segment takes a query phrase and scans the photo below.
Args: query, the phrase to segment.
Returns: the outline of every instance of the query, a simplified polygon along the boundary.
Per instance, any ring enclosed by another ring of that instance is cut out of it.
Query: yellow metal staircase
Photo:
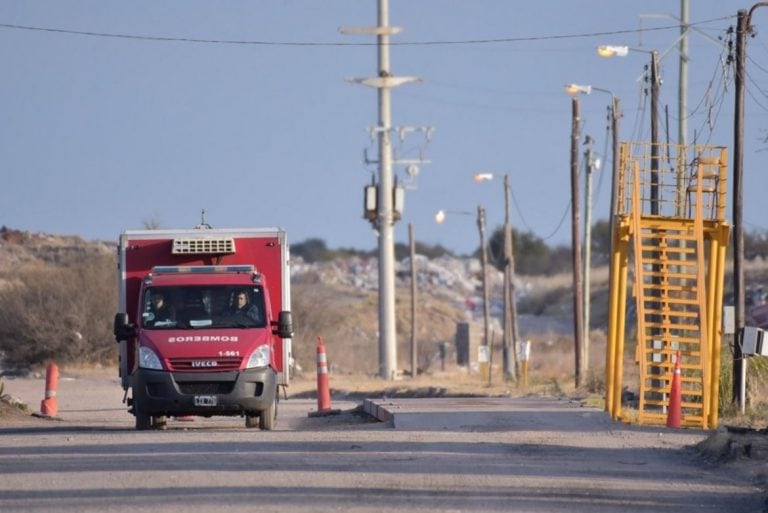
[[[637,322],[635,361],[638,366],[638,399],[636,421],[642,424],[665,424],[676,354],[681,354],[682,425],[706,428],[716,426],[719,373],[720,322],[725,251],[729,228],[724,219],[725,149],[709,147],[694,147],[690,158],[688,148],[677,147],[675,165],[668,170],[650,169],[647,147],[635,148],[639,143],[623,143],[622,152],[620,198],[614,232],[607,365],[606,408],[614,418],[623,418],[621,399],[625,340],[627,268],[630,248],[632,249],[634,286],[633,291]]]

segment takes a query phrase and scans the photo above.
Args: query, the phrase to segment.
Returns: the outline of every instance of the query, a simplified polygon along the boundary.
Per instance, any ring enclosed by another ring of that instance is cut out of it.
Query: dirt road
[[[546,424],[521,422],[505,426],[440,429],[393,428],[352,412],[333,417],[311,418],[306,414],[316,406],[310,398],[281,401],[277,431],[246,430],[242,419],[197,419],[193,422],[172,421],[167,431],[135,432],[132,419],[121,403],[122,391],[113,377],[92,377],[61,380],[58,397],[60,421],[35,419],[0,420],[0,510],[4,512],[136,512],[140,511],[231,512],[274,511],[424,512],[495,511],[522,512],[765,512],[765,497],[749,480],[707,464],[686,447],[707,437],[703,432],[637,428],[611,423],[592,410],[577,423],[549,414]],[[5,390],[38,410],[44,387],[42,379],[5,379]],[[357,403],[334,401],[334,407],[350,411]]]

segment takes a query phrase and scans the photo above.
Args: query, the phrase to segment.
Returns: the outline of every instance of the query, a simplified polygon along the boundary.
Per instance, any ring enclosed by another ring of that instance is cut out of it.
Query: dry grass
[[[603,408],[605,335],[596,330],[591,337],[590,366],[581,388],[577,390],[574,385],[574,353],[572,339],[554,335],[531,339],[532,348],[528,376],[528,386],[524,388],[521,375],[517,382],[505,379],[501,363],[501,348],[497,344],[494,355],[493,372],[490,379],[477,368],[460,367],[448,360],[443,371],[439,363],[435,363],[430,371],[418,375],[415,379],[407,375],[395,381],[382,380],[374,373],[331,371],[328,378],[333,396],[351,398],[396,396],[407,397],[472,396],[510,396],[541,395],[561,397],[583,397],[589,405]],[[314,397],[316,389],[316,376],[313,369],[306,369],[297,374],[288,389],[289,397]],[[333,359],[329,349],[329,362]]]

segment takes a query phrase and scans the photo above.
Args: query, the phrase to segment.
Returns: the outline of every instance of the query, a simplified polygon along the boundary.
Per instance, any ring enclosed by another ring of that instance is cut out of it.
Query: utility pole
[[[380,376],[386,379],[393,379],[397,371],[397,351],[395,311],[394,262],[394,227],[392,193],[393,187],[392,171],[391,118],[390,87],[378,87],[379,119],[379,142],[380,178],[378,196],[379,238],[379,284]],[[390,77],[389,34],[386,30],[389,24],[388,0],[378,0],[378,26],[383,30],[378,36],[378,51],[379,77]]]
[[[651,215],[658,215],[660,212],[659,177],[660,154],[659,149],[659,124],[658,107],[660,82],[658,73],[659,59],[659,53],[654,49],[651,53],[651,67],[650,71],[651,91],[651,189],[650,193],[651,209]]]
[[[416,309],[417,283],[416,281],[417,277],[415,255],[416,257],[415,246],[415,241],[412,222],[408,226],[410,254],[411,291],[411,377],[416,378],[418,374],[417,357],[417,322]]]
[[[613,296],[618,285],[615,276],[617,262],[614,257],[614,253],[617,249],[616,232],[617,232],[618,212],[622,199],[618,197],[619,192],[619,133],[620,99],[612,94],[612,101],[610,111],[612,138],[611,192],[609,222],[610,228],[610,249],[609,280],[609,290]],[[605,410],[609,412],[613,409],[613,386],[615,375],[615,369],[612,362],[618,359],[614,353],[615,339],[608,339],[608,362],[605,373],[605,387],[606,391]],[[611,336],[616,335],[610,330]]]
[[[681,36],[679,44],[679,71],[678,94],[678,143],[681,149],[685,150],[687,142],[687,116],[688,60],[689,0],[680,0],[680,30]],[[684,185],[685,174],[686,170],[681,166],[677,171],[676,189],[677,193],[676,204],[676,216],[681,217],[684,215],[685,186]]]
[[[390,70],[390,36],[401,32],[402,28],[389,26],[388,0],[378,0],[378,23],[376,27],[353,28],[341,28],[341,34],[368,34],[377,36],[378,62],[378,71],[376,77],[361,79],[351,79],[350,81],[375,88],[378,92],[378,125],[375,130],[379,139],[379,179],[377,195],[376,226],[378,231],[379,305],[379,374],[381,378],[391,380],[397,378],[397,350],[395,310],[394,259],[394,227],[395,219],[393,206],[394,184],[392,169],[392,148],[391,135],[392,131],[390,94],[391,88],[410,82],[418,81],[418,77],[395,77]]]
[[[519,374],[517,349],[519,337],[517,325],[517,316],[514,279],[515,271],[513,243],[510,208],[511,188],[508,174],[505,174],[503,182],[505,205],[505,220],[503,230],[503,249],[504,253],[503,268],[504,275],[503,292],[504,306],[503,313],[503,336],[502,365],[505,379],[516,382]],[[493,173],[485,173],[481,172],[474,175],[476,183],[493,179]]]
[[[571,192],[572,214],[572,256],[573,278],[573,298],[575,361],[575,384],[577,388],[581,386],[583,375],[582,349],[583,345],[583,296],[581,252],[581,247],[579,233],[579,188],[578,177],[579,173],[578,166],[578,150],[580,135],[579,100],[575,95],[572,99],[572,125],[571,148]]]
[[[733,278],[734,282],[735,324],[736,337],[733,356],[733,400],[738,403],[741,413],[745,413],[746,399],[745,389],[746,385],[747,363],[741,348],[741,336],[745,323],[745,289],[743,264],[744,258],[743,201],[744,105],[746,68],[746,50],[747,36],[751,31],[751,19],[756,8],[768,6],[768,2],[758,2],[751,7],[748,13],[743,9],[738,11],[737,18],[735,56],[735,94],[733,172],[733,219],[734,263]]]
[[[745,308],[744,274],[743,265],[744,250],[743,245],[744,241],[743,224],[742,216],[743,186],[742,182],[743,176],[744,95],[745,89],[746,36],[749,30],[749,18],[745,10],[739,10],[737,16],[735,59],[735,98],[734,121],[733,190],[733,241],[734,245],[733,270],[735,314],[735,339],[733,355],[733,399],[739,406],[741,413],[745,412],[745,385],[747,365],[741,347],[741,334],[745,324],[744,314]]]
[[[479,232],[481,248],[481,264],[482,280],[483,302],[484,326],[484,337],[483,344],[489,359],[488,370],[489,368],[489,386],[491,383],[492,372],[491,365],[492,360],[491,356],[492,348],[490,345],[490,332],[489,328],[490,316],[489,294],[487,272],[487,246],[485,238],[485,225],[486,221],[485,210],[483,206],[478,206],[477,211],[477,224]]]
[[[619,131],[620,105],[620,98],[612,95],[612,102],[610,110],[610,117],[612,136],[612,158],[611,181],[612,192],[610,202],[610,222],[612,237],[615,230],[616,226],[616,217],[619,205],[616,203],[621,200],[618,198],[619,190]],[[613,251],[613,238],[611,240],[611,248]]]
[[[678,116],[679,120],[678,129],[678,144],[684,147],[687,143],[687,98],[688,76],[688,41],[689,19],[689,0],[681,0],[680,28],[680,32],[681,36],[679,44],[679,72],[678,95]],[[678,172],[684,172],[682,169]]]
[[[505,378],[516,382],[519,371],[518,356],[517,352],[519,336],[517,321],[516,298],[514,281],[515,273],[515,266],[510,209],[511,188],[508,174],[504,175],[505,205],[504,244],[505,263],[504,268],[504,298],[505,308],[504,321],[505,331],[503,357],[503,367]]]

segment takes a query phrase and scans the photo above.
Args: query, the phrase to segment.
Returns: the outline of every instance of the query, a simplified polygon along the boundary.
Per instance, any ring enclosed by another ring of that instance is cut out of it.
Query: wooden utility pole
[[[484,337],[483,344],[489,359],[488,366],[488,383],[491,384],[492,368],[491,370],[492,356],[491,358],[492,350],[489,327],[490,325],[490,304],[487,271],[487,248],[485,236],[485,232],[486,218],[484,206],[478,206],[477,211],[477,224],[479,232],[481,248],[481,264],[482,280],[483,302],[484,326]]]
[[[745,324],[744,314],[745,301],[743,262],[744,252],[743,243],[744,239],[742,213],[743,189],[743,137],[744,133],[743,122],[744,118],[745,64],[746,59],[745,50],[749,19],[745,10],[739,10],[737,16],[735,56],[735,94],[733,172],[733,237],[734,251],[733,264],[734,268],[733,277],[736,340],[734,344],[733,361],[733,399],[739,406],[741,413],[745,411],[745,390],[746,364],[741,348],[740,337]]]
[[[619,173],[619,133],[620,99],[612,94],[612,102],[610,112],[611,117],[612,145],[611,191],[610,206],[610,257],[609,288],[611,297],[615,297],[615,289],[619,286],[615,279],[615,268],[617,264],[613,256],[617,248],[616,233],[617,229],[618,213],[622,201],[618,196],[620,178]],[[608,353],[605,377],[606,400],[605,405],[605,410],[611,412],[613,401],[613,386],[615,371],[613,364],[616,358],[615,351],[615,339],[608,339]],[[618,336],[609,329],[609,337]]]
[[[511,188],[508,175],[504,176],[505,205],[504,248],[505,263],[504,268],[504,301],[505,305],[504,322],[505,329],[503,363],[504,374],[506,379],[516,382],[519,375],[518,354],[518,345],[519,337],[517,321],[516,298],[514,281],[515,275],[515,266],[510,209]]]
[[[745,291],[743,261],[744,257],[743,202],[744,101],[746,70],[746,48],[747,36],[751,31],[751,19],[756,8],[768,6],[768,2],[758,2],[751,7],[749,11],[739,10],[737,14],[735,57],[735,98],[734,121],[733,182],[733,225],[734,261],[733,279],[736,341],[734,345],[733,362],[733,400],[738,403],[741,412],[744,413],[746,400],[745,394],[747,366],[741,347],[741,332],[745,325]]]
[[[579,228],[580,219],[579,210],[579,186],[578,151],[580,135],[580,119],[578,99],[575,95],[572,99],[572,125],[571,148],[571,192],[572,214],[572,256],[573,278],[573,305],[574,327],[575,373],[575,387],[581,386],[583,375],[583,361],[582,357],[583,337],[583,298],[581,244],[580,245]]]
[[[659,175],[660,159],[660,151],[658,110],[660,81],[658,73],[659,61],[659,56],[657,51],[653,50],[651,53],[651,67],[650,71],[651,89],[651,175],[650,208],[652,216],[660,213]]]
[[[416,378],[418,373],[417,360],[417,320],[416,311],[417,281],[415,242],[412,223],[409,223],[408,228],[409,237],[410,255],[411,291],[411,374],[412,378]]]

